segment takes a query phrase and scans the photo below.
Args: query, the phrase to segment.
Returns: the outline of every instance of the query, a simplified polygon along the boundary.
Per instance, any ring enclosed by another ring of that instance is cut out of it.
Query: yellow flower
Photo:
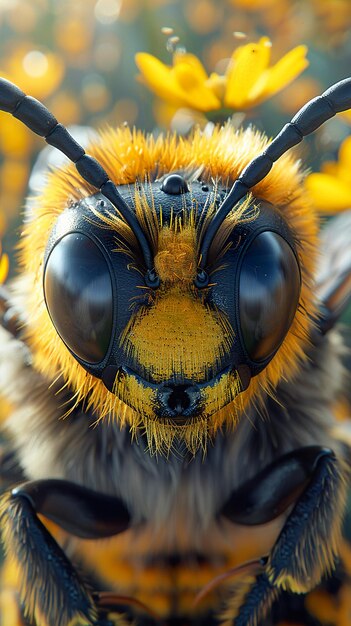
[[[1,242],[0,243],[0,284],[4,283],[7,277],[9,268],[9,259],[7,254],[6,253],[2,253],[2,249]]]
[[[188,107],[203,111],[210,111],[220,108],[221,102],[212,89],[206,85],[208,76],[203,66],[198,58],[194,55],[187,53],[175,53],[173,59],[173,67],[167,66],[160,61],[155,57],[146,53],[138,53],[136,56],[136,62],[144,80],[150,89],[156,93],[161,99],[168,101],[180,107]]]
[[[204,112],[227,108],[238,110],[244,110],[252,107],[267,99],[285,87],[307,67],[306,46],[300,45],[289,52],[270,68],[271,43],[267,37],[263,37],[256,43],[251,43],[238,47],[234,52],[224,76],[214,73],[209,76],[198,58],[194,54],[175,52],[173,59],[173,66],[168,66],[152,55],[145,53],[137,53],[136,62],[144,82],[159,97],[179,107],[187,107]]]
[[[224,102],[227,107],[240,109],[252,107],[267,99],[292,82],[308,65],[306,57],[307,47],[303,45],[297,46],[285,55],[274,65],[269,68],[271,48],[270,40],[263,36],[258,43],[254,43],[239,47],[234,53],[227,74],[227,84]]]
[[[351,208],[351,137],[347,137],[342,144],[339,151],[338,161],[334,162],[326,162],[322,167],[322,171],[318,173],[312,173],[306,179],[305,183],[307,190],[316,209],[325,214],[330,214]]]

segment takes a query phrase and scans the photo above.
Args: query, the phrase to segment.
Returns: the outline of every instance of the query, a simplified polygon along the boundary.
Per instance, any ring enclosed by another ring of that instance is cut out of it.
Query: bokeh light
[[[103,24],[111,24],[115,22],[118,18],[120,13],[122,1],[120,0],[98,0],[95,6],[94,10],[96,19]]]

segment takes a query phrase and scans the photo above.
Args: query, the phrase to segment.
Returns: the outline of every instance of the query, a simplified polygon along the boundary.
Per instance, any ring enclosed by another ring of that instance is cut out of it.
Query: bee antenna
[[[319,96],[314,98],[305,104],[287,124],[282,129],[263,152],[252,160],[246,167],[234,183],[228,194],[210,223],[205,233],[201,244],[199,269],[195,284],[200,288],[206,287],[208,283],[208,276],[205,270],[209,249],[215,235],[223,221],[235,204],[247,194],[251,188],[260,182],[270,171],[275,161],[279,159],[285,152],[302,141],[305,136],[313,132],[329,119],[338,113],[351,108],[351,78],[347,78],[333,85]]]
[[[10,113],[35,133],[43,137],[48,144],[53,146],[66,155],[75,165],[77,170],[84,180],[99,190],[120,212],[132,230],[138,242],[142,252],[147,270],[145,277],[146,284],[150,287],[155,288],[159,286],[159,278],[154,269],[153,255],[148,241],[136,217],[122,197],[104,169],[97,160],[86,154],[82,146],[76,142],[65,127],[57,121],[53,114],[39,101],[27,95],[15,85],[4,78],[0,78],[0,110]]]

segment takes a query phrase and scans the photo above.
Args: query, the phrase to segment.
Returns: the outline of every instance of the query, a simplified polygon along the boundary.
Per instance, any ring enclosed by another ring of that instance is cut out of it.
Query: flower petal
[[[351,170],[351,136],[349,136],[343,141],[339,150],[339,163],[344,167],[350,168]]]
[[[0,259],[0,284],[4,283],[7,277],[9,268],[9,258],[7,254],[3,253]]]
[[[351,185],[348,185],[342,181],[328,174],[316,173],[312,173],[306,178],[305,185],[307,190],[316,209],[321,212],[328,214],[332,214],[339,211],[342,211],[351,207]]]
[[[201,80],[198,74],[193,72],[193,67],[185,63],[179,63],[173,68],[172,73],[183,93],[183,98],[187,105],[201,111],[211,111],[220,107],[220,101],[210,88],[206,87],[205,83]]]
[[[250,96],[251,91],[268,66],[270,58],[270,40],[266,37],[262,37],[258,43],[252,43],[239,47],[234,53],[227,72],[227,86],[224,102],[225,106],[240,109],[246,108],[251,105]]]
[[[135,57],[136,63],[147,86],[158,96],[163,99],[173,102],[175,101],[183,103],[183,94],[176,81],[171,68],[163,63],[155,57],[147,53],[137,53]]]
[[[347,166],[341,162],[340,161],[337,165],[337,177],[340,181],[345,183],[351,187],[351,172],[350,165]],[[323,169],[323,173],[325,173],[324,168]]]
[[[306,46],[300,45],[291,50],[285,55],[272,67],[268,71],[267,81],[262,96],[264,98],[270,97],[285,87],[291,82],[309,65],[309,61],[305,58],[308,50]]]
[[[146,53],[138,53],[136,56],[136,62],[148,87],[161,98],[168,101],[177,106],[184,106],[194,108],[200,111],[207,111],[220,108],[220,101],[210,88],[206,87],[207,75],[201,63],[194,55],[186,54],[176,54],[174,58],[175,64],[172,68],[165,65],[155,57]]]
[[[328,174],[334,177],[338,177],[339,166],[338,162],[334,161],[324,161],[321,167],[321,172],[325,174]]]
[[[347,137],[342,143],[339,150],[338,161],[328,161],[323,163],[321,171],[325,174],[328,174],[336,177],[345,183],[351,186],[351,137]]]
[[[185,64],[189,65],[192,69],[193,73],[197,76],[200,81],[205,82],[208,78],[206,71],[200,60],[195,55],[188,53],[175,53],[173,59],[174,66],[181,64]]]

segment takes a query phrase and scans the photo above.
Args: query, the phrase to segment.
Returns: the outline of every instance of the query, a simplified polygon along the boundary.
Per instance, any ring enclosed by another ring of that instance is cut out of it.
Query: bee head
[[[169,451],[175,437],[183,439],[193,453],[224,424],[234,426],[248,403],[295,369],[298,357],[302,355],[309,322],[304,310],[313,308],[309,286],[314,262],[315,218],[301,193],[301,174],[294,160],[285,156],[252,196],[239,201],[224,219],[210,246],[206,266],[209,281],[202,287],[197,284],[203,237],[232,183],[252,157],[261,152],[268,140],[251,130],[235,132],[228,126],[206,138],[199,132],[176,147],[177,162],[173,154],[175,138],[154,140],[126,129],[111,131],[88,149],[116,183],[119,194],[135,216],[150,244],[158,287],[147,286],[145,275],[147,270],[142,250],[132,229],[108,199],[82,182],[72,165],[51,174],[42,195],[31,206],[33,217],[26,227],[22,255],[25,272],[34,278],[27,295],[32,303],[28,332],[39,369],[54,378],[61,372],[63,381],[94,411],[97,419],[111,418],[138,431],[145,431],[151,449]],[[127,159],[124,179],[112,156],[118,149],[128,154],[132,145],[144,155],[138,171]]]
[[[27,333],[37,367],[51,379],[62,379],[64,387],[72,389],[77,402],[94,412],[97,420],[112,419],[136,432],[145,432],[151,450],[169,452],[176,436],[194,453],[220,428],[234,426],[249,404],[272,392],[281,378],[292,376],[301,361],[315,309],[312,285],[317,233],[316,217],[305,199],[298,164],[284,152],[332,115],[329,104],[349,108],[349,81],[344,81],[321,96],[310,109],[302,110],[272,142],[250,129],[235,132],[229,125],[214,131],[210,138],[198,131],[185,140],[173,136],[153,138],[126,128],[105,132],[86,154],[48,113],[42,122],[42,108],[34,111],[25,94],[13,113],[75,161],[76,169],[70,165],[52,173],[42,194],[31,206],[32,218],[25,228],[21,255],[29,316]],[[11,97],[20,98],[4,81]]]

